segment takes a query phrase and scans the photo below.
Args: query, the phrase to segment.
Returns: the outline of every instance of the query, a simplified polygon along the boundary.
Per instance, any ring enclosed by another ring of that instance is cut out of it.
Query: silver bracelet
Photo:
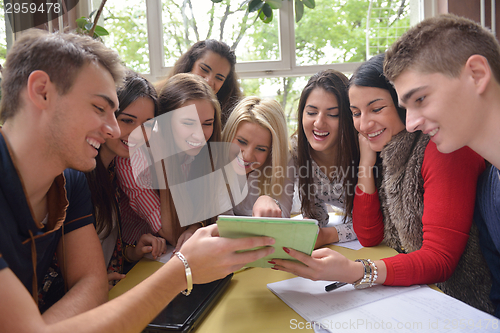
[[[372,266],[371,265],[369,261],[365,259],[357,259],[354,261],[359,262],[363,263],[364,272],[363,277],[354,282],[353,285],[356,289],[362,289],[367,288],[372,286],[373,276]]]
[[[188,296],[191,292],[193,288],[193,284],[191,270],[189,265],[187,261],[183,255],[179,252],[175,252],[176,256],[180,259],[183,264],[185,268],[185,272],[187,283],[187,289],[181,292],[183,295]]]
[[[282,208],[278,200],[274,198],[272,198],[276,204],[279,208],[282,213]]]
[[[378,275],[378,270],[376,265],[372,260],[368,259],[357,259],[354,261],[358,262],[362,262],[364,269],[364,273],[363,277],[354,282],[353,285],[356,289],[362,289],[372,287],[377,279]]]

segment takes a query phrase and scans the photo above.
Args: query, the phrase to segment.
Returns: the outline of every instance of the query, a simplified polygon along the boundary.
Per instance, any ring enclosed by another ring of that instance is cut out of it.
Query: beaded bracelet
[[[184,256],[180,252],[176,252],[177,257],[180,259],[183,264],[185,268],[185,272],[187,283],[187,289],[181,292],[183,295],[188,296],[191,292],[193,288],[193,284],[191,270],[189,265],[187,261]]]

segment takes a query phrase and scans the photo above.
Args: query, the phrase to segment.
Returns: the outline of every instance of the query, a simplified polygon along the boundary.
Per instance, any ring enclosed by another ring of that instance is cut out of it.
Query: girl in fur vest
[[[449,154],[443,154],[438,151],[432,133],[408,133],[405,128],[405,110],[398,107],[398,98],[394,89],[383,75],[384,54],[374,57],[357,69],[351,79],[349,95],[354,124],[359,133],[360,161],[353,213],[354,229],[362,246],[376,246],[382,242],[398,251],[398,255],[380,260],[362,259],[352,262],[331,249],[319,249],[309,257],[290,249],[290,254],[308,266],[299,268],[296,263],[276,259],[277,269],[323,280],[336,280],[351,283],[358,289],[378,284],[401,286],[436,283],[445,292],[484,311],[492,311],[488,298],[490,280],[486,265],[478,246],[477,230],[472,222],[477,179],[485,166],[484,160],[470,149],[466,147]],[[381,157],[377,163],[377,153]]]

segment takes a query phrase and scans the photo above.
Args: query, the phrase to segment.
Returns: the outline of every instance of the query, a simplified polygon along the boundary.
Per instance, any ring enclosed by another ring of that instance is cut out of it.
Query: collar
[[[0,173],[4,179],[0,184],[0,190],[4,192],[4,195],[9,205],[17,212],[18,216],[17,223],[22,234],[28,238],[30,237],[29,230],[35,235],[43,234],[43,229],[48,232],[52,232],[58,230],[64,222],[68,203],[65,186],[65,178],[63,173],[56,177],[47,194],[48,216],[48,220],[45,227],[42,223],[35,221],[31,206],[27,199],[25,188],[20,174],[16,166],[14,154],[6,139],[0,129]]]

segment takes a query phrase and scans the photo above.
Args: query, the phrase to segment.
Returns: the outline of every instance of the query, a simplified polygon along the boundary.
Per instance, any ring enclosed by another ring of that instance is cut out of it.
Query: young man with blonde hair
[[[495,315],[500,318],[500,245],[500,146],[500,45],[493,35],[478,24],[467,19],[448,14],[425,20],[407,32],[387,50],[384,68],[384,73],[394,84],[399,96],[400,104],[407,109],[406,127],[409,132],[420,130],[431,137],[441,152],[448,153],[465,146],[469,146],[492,164],[483,174],[478,183],[475,220],[480,232],[481,247],[492,274],[493,282],[490,297],[496,308]]]
[[[119,106],[115,87],[122,81],[123,69],[116,53],[106,48],[103,44],[88,37],[66,34],[51,34],[35,30],[24,33],[9,52],[3,73],[2,86],[0,149],[0,325],[2,332],[139,332],[182,290],[191,288],[193,283],[206,283],[223,277],[247,263],[271,253],[272,249],[266,247],[275,241],[266,237],[247,238],[238,240],[219,238],[216,225],[200,229],[181,247],[180,252],[149,278],[127,293],[107,303],[107,280],[102,250],[94,227],[89,193],[84,175],[70,168],[82,171],[93,170],[99,146],[108,138],[119,137],[120,132],[114,113]],[[56,253],[68,292],[42,315],[37,306],[42,279]],[[241,253],[237,251],[265,246],[260,250]]]

